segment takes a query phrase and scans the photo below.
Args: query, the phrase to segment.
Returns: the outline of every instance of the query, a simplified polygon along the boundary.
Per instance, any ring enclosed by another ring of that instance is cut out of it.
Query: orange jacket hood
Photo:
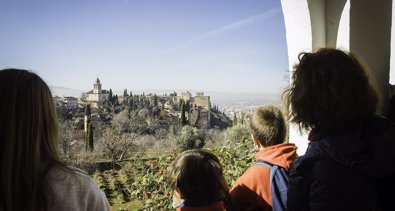
[[[284,168],[289,171],[293,163],[293,162],[298,156],[296,152],[297,148],[294,144],[284,143],[285,144],[280,144],[267,147],[259,151],[256,156],[256,160],[262,160],[270,163],[276,165],[280,166]]]

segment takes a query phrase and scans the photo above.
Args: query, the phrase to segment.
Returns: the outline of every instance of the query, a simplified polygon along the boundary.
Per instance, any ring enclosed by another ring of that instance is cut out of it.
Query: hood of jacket
[[[256,160],[262,160],[282,167],[288,170],[292,167],[293,162],[298,156],[296,152],[297,148],[294,144],[284,143],[283,144],[279,144],[267,147],[266,147],[258,152],[256,156]]]
[[[325,136],[316,141],[311,142],[308,156],[312,157],[317,156],[322,156],[322,152],[336,162],[348,167],[363,175],[374,178],[381,178],[389,175],[395,173],[395,126],[393,122],[381,117],[376,116],[370,119],[369,119],[345,133]]]

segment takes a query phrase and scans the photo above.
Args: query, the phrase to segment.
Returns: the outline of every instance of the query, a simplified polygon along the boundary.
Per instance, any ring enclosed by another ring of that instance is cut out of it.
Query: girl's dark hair
[[[0,70],[0,94],[1,98],[0,111],[0,210],[9,211],[37,211],[47,210],[48,201],[45,194],[48,190],[48,185],[46,182],[46,173],[54,166],[65,167],[58,157],[58,122],[52,97],[51,91],[45,82],[37,75],[26,70],[10,69]]]
[[[178,156],[172,164],[171,167],[168,178],[169,183],[173,190],[176,190],[185,201],[193,204],[204,205],[220,200],[223,200],[228,209],[230,206],[229,187],[223,175],[223,171],[219,160],[214,154],[200,149],[186,150]]]
[[[314,53],[301,53],[299,56],[299,64],[295,65],[292,75],[292,82],[290,86],[284,93],[285,103],[290,112],[289,116],[291,121],[299,125],[299,129],[317,129],[323,133],[329,133],[338,132],[347,126],[358,122],[375,114],[378,103],[378,95],[364,66],[354,55],[340,50],[323,48]]]

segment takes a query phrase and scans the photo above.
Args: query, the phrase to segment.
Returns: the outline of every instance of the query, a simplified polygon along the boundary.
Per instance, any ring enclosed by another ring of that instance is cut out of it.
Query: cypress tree
[[[134,110],[134,101],[133,97],[130,97],[129,102],[129,106],[131,110]]]
[[[126,105],[128,104],[128,96],[127,89],[124,89],[123,100],[123,104]]]
[[[88,146],[90,147],[88,147],[91,152],[95,151],[94,150],[94,145],[93,141],[94,143],[93,134],[93,126],[92,128],[91,124],[89,124],[89,131],[88,142]]]
[[[186,122],[185,109],[184,102],[182,101],[180,102],[181,106],[180,104],[181,108],[180,107],[181,115],[181,122],[183,126],[186,125],[187,121]]]
[[[236,113],[234,113],[233,120],[233,125],[237,125],[238,124],[237,119]]]
[[[154,106],[156,106],[158,105],[158,98],[156,94],[154,96],[154,104],[153,102]]]
[[[85,134],[85,151],[89,151],[92,152],[93,150],[94,149],[90,147],[93,145],[93,136],[92,132],[93,132],[91,124],[89,119],[88,118],[87,125],[87,130]]]
[[[87,118],[89,119],[91,115],[91,109],[90,104],[87,104],[85,108],[85,115],[89,117]]]
[[[178,107],[179,111],[181,111],[181,107],[183,104],[183,99],[180,99],[178,103]]]
[[[113,98],[113,93],[111,88],[110,87],[109,94],[108,98],[111,103],[114,103],[112,102]]]

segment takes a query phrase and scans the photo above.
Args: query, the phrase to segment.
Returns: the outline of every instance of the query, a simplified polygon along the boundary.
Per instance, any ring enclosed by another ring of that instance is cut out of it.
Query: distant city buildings
[[[62,101],[63,101],[65,107],[69,109],[76,109],[78,106],[78,98],[72,97],[62,97]]]

